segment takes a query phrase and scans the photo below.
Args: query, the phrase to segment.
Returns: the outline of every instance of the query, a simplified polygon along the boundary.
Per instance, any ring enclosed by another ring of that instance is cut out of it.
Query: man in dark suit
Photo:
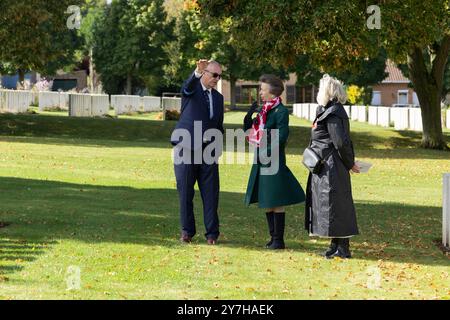
[[[190,243],[196,231],[193,208],[194,186],[197,181],[203,202],[203,212],[207,243],[212,245],[216,244],[219,236],[219,221],[217,212],[219,197],[219,173],[217,160],[213,164],[203,158],[203,152],[210,142],[204,136],[205,131],[212,129],[219,130],[223,134],[223,122],[224,106],[223,97],[218,91],[214,89],[221,77],[222,71],[221,65],[215,61],[199,60],[196,69],[185,82],[182,88],[182,102],[180,118],[171,137],[171,143],[175,146],[174,153],[179,153],[191,160],[180,163],[175,162],[174,167],[180,204],[181,242]],[[180,132],[188,134],[180,139]],[[201,124],[201,131],[198,129]]]

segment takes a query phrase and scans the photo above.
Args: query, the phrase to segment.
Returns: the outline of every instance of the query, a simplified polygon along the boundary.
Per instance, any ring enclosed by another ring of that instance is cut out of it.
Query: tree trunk
[[[89,53],[89,66],[90,84],[90,92],[92,93],[96,92],[94,90],[94,80],[95,82],[94,75],[93,57],[93,49],[91,46]]]
[[[23,69],[18,69],[19,81],[20,86],[23,88],[24,84],[25,76],[25,70]]]
[[[126,91],[127,95],[131,95],[132,93],[132,77],[130,73],[127,76],[127,80]]]
[[[420,103],[423,128],[421,147],[431,149],[449,150],[444,139],[442,128],[440,99],[443,87],[443,78],[446,64],[450,48],[450,37],[445,37],[435,54],[434,52],[430,55],[432,59],[432,66],[431,71],[428,70],[425,62],[425,58],[422,49],[416,48],[408,54],[408,64],[409,74]]]
[[[231,75],[230,76],[230,110],[235,110],[236,108],[236,83],[237,79]]]

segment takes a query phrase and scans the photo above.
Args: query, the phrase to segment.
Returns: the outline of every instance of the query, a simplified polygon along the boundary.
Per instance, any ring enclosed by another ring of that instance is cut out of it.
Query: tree
[[[440,117],[440,99],[443,87],[444,72],[450,50],[450,17],[449,2],[429,0],[415,1],[411,0],[373,1],[381,10],[381,29],[371,27],[370,20],[377,17],[377,11],[368,10],[367,1],[360,0],[354,1],[331,0],[327,1],[292,0],[250,2],[241,0],[232,1],[216,0],[199,0],[203,14],[220,19],[225,19],[231,16],[238,22],[234,27],[234,34],[243,45],[246,53],[256,57],[260,52],[255,48],[262,48],[264,44],[271,44],[270,49],[263,52],[275,63],[293,64],[298,55],[307,54],[315,65],[328,72],[345,70],[355,72],[360,58],[375,57],[380,48],[384,48],[391,59],[398,63],[407,62],[412,83],[420,101],[423,125],[422,146],[426,148],[447,149],[442,132]]]
[[[93,30],[94,32],[94,25],[97,20],[101,18],[107,4],[106,0],[85,0],[85,5],[81,8],[81,12],[83,17],[80,28],[79,33],[83,40],[83,46],[80,51],[80,56],[88,58],[89,64],[89,80],[90,91],[93,92],[96,90],[95,85],[95,68],[93,58],[93,49],[95,40]]]
[[[148,1],[144,0],[113,0],[111,4],[106,7],[102,15],[93,22],[93,57],[106,91],[110,93],[122,92],[124,86],[127,94],[132,94],[133,84],[144,84],[151,91],[155,91],[158,85],[157,79],[161,77],[163,66],[167,59],[167,55],[163,48],[164,44],[172,39],[172,22],[166,20],[167,15],[163,7],[163,0]]]
[[[234,109],[236,105],[236,96],[235,91],[237,79],[257,81],[262,74],[274,74],[283,79],[288,79],[288,73],[286,69],[281,66],[273,66],[263,59],[259,60],[252,59],[252,58],[241,53],[240,48],[240,44],[234,36],[232,27],[234,22],[232,18],[229,18],[217,27],[222,31],[218,33],[221,37],[211,43],[215,44],[215,52],[214,54],[217,60],[221,61],[225,65],[224,79],[228,80],[230,84],[230,108]],[[210,25],[214,25],[214,20],[209,19],[205,19]]]
[[[176,20],[174,28],[174,40],[168,43],[164,48],[167,53],[169,62],[164,67],[164,78],[167,85],[180,88],[183,82],[189,75],[196,66],[196,61],[201,57],[209,57],[212,53],[204,51],[201,30],[202,26],[195,11],[186,3],[186,5]]]
[[[362,89],[363,104],[369,104],[371,100],[372,89],[372,85],[379,83],[386,78],[388,74],[385,72],[386,66],[387,56],[384,50],[382,50],[374,57],[369,59],[361,58],[356,67],[356,71],[351,72],[346,70],[335,72],[329,72],[330,75],[339,79],[344,82],[347,86],[354,86],[361,87]],[[317,84],[324,71],[311,63],[311,59],[306,55],[299,55],[293,67],[289,71],[295,71],[297,75],[297,85],[304,85]]]
[[[235,84],[238,79],[247,80],[257,80],[262,73],[274,73],[286,79],[288,73],[282,68],[273,67],[262,61],[256,61],[240,54],[239,43],[235,41],[233,34],[231,34],[233,21],[231,18],[219,22],[200,15],[198,6],[196,1],[186,1],[184,9],[177,20],[175,30],[176,40],[167,46],[170,62],[165,68],[165,76],[168,83],[180,86],[183,81],[195,67],[195,63],[199,57],[207,57],[216,60],[222,64],[223,68],[223,78],[230,82],[230,95],[231,99],[230,104],[232,109],[236,106],[235,93]]]
[[[2,62],[4,71],[19,72],[19,82],[23,82],[26,71],[31,70],[46,74],[54,73],[64,66],[73,62],[75,49],[81,44],[75,29],[68,29],[67,22],[71,15],[66,12],[70,5],[79,5],[83,2],[79,0],[2,0],[0,4],[0,61]]]

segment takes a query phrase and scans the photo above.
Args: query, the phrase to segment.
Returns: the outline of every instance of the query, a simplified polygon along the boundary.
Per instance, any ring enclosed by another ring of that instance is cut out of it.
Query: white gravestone
[[[416,131],[422,131],[423,129],[422,122],[421,109],[419,108],[408,108],[409,110],[409,129]]]
[[[302,107],[302,118],[305,119],[309,119],[309,104],[302,104],[301,109]]]
[[[161,110],[161,99],[160,97],[148,96],[144,96],[142,97],[141,98],[140,111],[143,112],[156,112]]]
[[[351,120],[356,121],[358,120],[358,106],[354,105],[352,105],[351,108]]]
[[[370,106],[368,109],[369,116],[368,123],[372,125],[377,125],[378,123],[378,107],[376,107]]]
[[[358,121],[361,122],[367,122],[367,108],[364,106],[358,106]]]
[[[378,114],[377,117],[377,124],[380,126],[385,127],[389,127],[390,125],[390,108],[386,107],[377,107]]]
[[[446,173],[443,177],[443,213],[442,238],[442,242],[445,247],[450,247],[450,173]]]

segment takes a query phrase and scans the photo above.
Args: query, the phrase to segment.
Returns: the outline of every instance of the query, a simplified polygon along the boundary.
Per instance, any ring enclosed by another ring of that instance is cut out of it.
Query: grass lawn
[[[198,234],[191,245],[179,244],[178,201],[168,139],[175,122],[156,121],[156,114],[102,119],[68,118],[62,114],[46,113],[40,115],[0,115],[0,221],[11,223],[8,227],[0,228],[0,299],[367,299],[450,299],[450,259],[441,252],[434,242],[441,237],[442,203],[442,174],[450,171],[450,153],[417,149],[421,134],[407,131],[399,132],[352,121],[352,134],[358,159],[374,163],[374,168],[366,175],[353,175],[353,191],[361,234],[352,241],[353,260],[326,260],[316,254],[327,248],[328,241],[309,238],[303,227],[303,204],[287,208],[286,250],[279,252],[266,251],[263,247],[268,237],[264,212],[255,207],[245,208],[243,200],[250,164],[225,164],[220,167],[221,194],[219,211],[222,235],[218,246],[208,246],[205,242],[200,196],[196,192],[195,203]],[[309,139],[310,122],[291,117],[291,130],[287,160],[289,166],[302,185],[306,185],[307,171],[301,164],[301,154]],[[230,112],[225,115],[226,128],[239,128],[244,112]],[[80,269],[81,289],[66,290],[74,267]],[[446,138],[450,143],[450,131],[445,131]]]

